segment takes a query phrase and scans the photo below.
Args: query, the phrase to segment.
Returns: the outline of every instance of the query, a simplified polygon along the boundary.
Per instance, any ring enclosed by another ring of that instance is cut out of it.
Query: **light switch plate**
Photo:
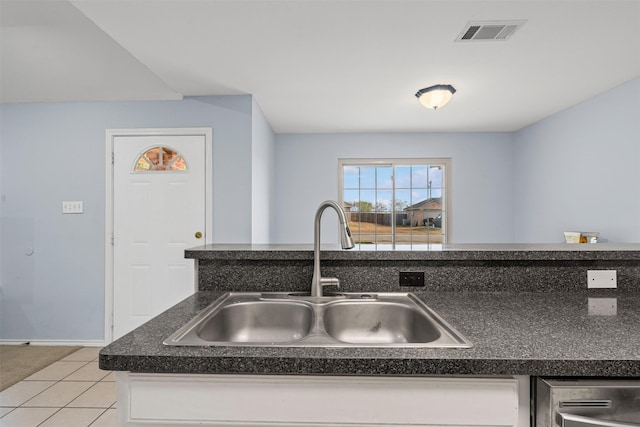
[[[599,288],[617,288],[617,274],[616,270],[588,270],[587,273],[588,289]]]
[[[83,212],[83,202],[81,201],[63,201],[62,204],[62,213],[65,214],[82,214]]]
[[[588,298],[588,315],[617,315],[617,298]]]

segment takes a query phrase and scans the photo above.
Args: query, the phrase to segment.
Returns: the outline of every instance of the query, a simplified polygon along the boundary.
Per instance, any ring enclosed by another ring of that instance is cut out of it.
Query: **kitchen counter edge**
[[[322,260],[350,260],[359,261],[363,260],[394,261],[398,260],[409,261],[436,260],[469,261],[511,260],[534,261],[565,260],[569,261],[626,260],[640,260],[640,244],[632,243],[599,243],[595,244],[461,244],[431,245],[422,250],[343,250],[334,245],[322,245]],[[211,244],[185,250],[185,258],[204,260],[313,260],[313,249],[312,245],[272,244],[255,245],[247,244]]]
[[[416,294],[475,344],[471,349],[302,348],[276,347],[168,347],[161,342],[224,292],[200,291],[100,351],[99,361],[100,369],[149,373],[323,375],[527,375],[640,377],[640,355],[632,345],[638,340],[637,326],[640,316],[640,293],[556,293],[552,298],[549,294],[436,292]],[[612,297],[619,299],[620,315],[591,317],[586,314],[587,299],[597,296]],[[552,314],[564,308],[564,313]],[[545,330],[556,324],[555,330]]]

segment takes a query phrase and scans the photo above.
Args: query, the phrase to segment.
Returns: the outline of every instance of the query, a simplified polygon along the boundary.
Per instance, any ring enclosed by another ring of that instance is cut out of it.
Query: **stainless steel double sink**
[[[229,292],[222,296],[164,341],[167,346],[247,346],[336,347],[472,347],[471,343],[426,305],[411,293],[346,293],[316,298],[297,293],[279,292]]]
[[[471,343],[426,305],[411,293],[347,293],[321,297],[312,297],[301,294],[284,292],[266,293],[229,292],[222,296],[164,341],[167,346],[243,346],[342,347],[472,347]]]

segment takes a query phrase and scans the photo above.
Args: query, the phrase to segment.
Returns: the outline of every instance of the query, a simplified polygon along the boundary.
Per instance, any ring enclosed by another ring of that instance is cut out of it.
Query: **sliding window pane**
[[[442,166],[429,166],[429,181],[431,188],[440,188],[440,189],[444,188],[443,171]]]
[[[415,205],[419,203],[425,202],[428,198],[428,192],[426,188],[424,189],[416,189],[414,188],[411,193],[412,205]]]
[[[395,166],[395,184],[396,189],[411,189],[411,166]]]
[[[376,197],[376,201],[375,210],[378,212],[391,212],[393,203],[393,194],[392,190],[378,190]]]
[[[350,203],[352,206],[353,210],[356,205],[357,207],[357,202],[359,201],[360,195],[360,191],[357,189],[345,189],[343,192],[343,198],[344,202]]]
[[[359,169],[360,189],[376,189],[376,167],[362,167],[362,165]]]
[[[411,189],[401,189],[400,190],[396,190],[395,195],[395,208],[396,212],[400,212],[412,205],[411,204]]]
[[[437,188],[433,188],[428,191],[429,198],[442,198],[442,197],[444,190],[445,189]]]
[[[343,187],[346,189],[358,189],[360,186],[360,167],[356,166],[343,166]]]
[[[355,237],[354,239],[355,243],[362,244],[375,244],[375,234],[370,233],[372,234],[361,234]]]
[[[376,168],[376,181],[378,189],[392,189],[393,187],[392,170],[392,166],[380,166]]]
[[[364,190],[364,189],[360,191],[360,196],[357,202],[357,210],[361,212],[370,212],[374,211],[376,200],[376,190]]]
[[[348,165],[342,162],[342,199],[347,212],[354,237],[360,246],[369,245],[376,249],[402,247],[410,249],[443,242],[445,236],[444,221],[445,176],[444,163],[432,162],[425,158],[425,161],[408,160],[393,164],[380,165],[375,162]]]
[[[411,166],[411,182],[412,188],[427,188],[429,180],[428,171],[428,166]]]
[[[376,234],[376,244],[390,244],[394,241],[391,234]]]

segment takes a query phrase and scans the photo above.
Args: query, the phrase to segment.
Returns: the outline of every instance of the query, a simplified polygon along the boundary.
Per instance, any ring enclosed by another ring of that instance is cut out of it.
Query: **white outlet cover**
[[[587,281],[588,289],[601,288],[617,288],[617,270],[588,270],[587,275]]]
[[[83,212],[83,201],[63,201],[62,204],[62,213],[65,214],[82,214]]]

